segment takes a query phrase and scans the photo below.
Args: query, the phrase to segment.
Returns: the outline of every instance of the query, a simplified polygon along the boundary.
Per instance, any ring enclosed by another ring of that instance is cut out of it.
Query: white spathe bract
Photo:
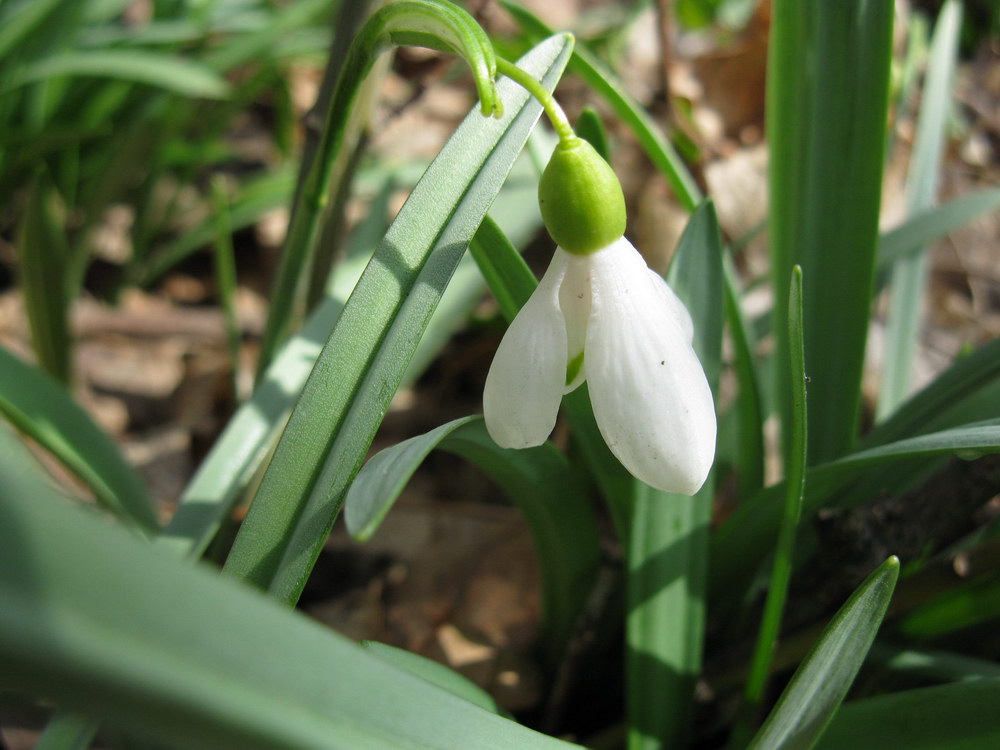
[[[553,429],[562,395],[587,380],[597,425],[610,450],[634,476],[658,489],[692,495],[702,486],[714,460],[716,429],[713,395],[692,345],[693,326],[687,309],[660,276],[652,272],[629,241],[623,238],[589,255],[572,255],[559,248],[537,289],[513,321],[501,343],[488,374],[484,394],[486,429],[497,444],[507,448],[523,448],[543,444]],[[582,364],[577,372],[569,365],[582,355]]]

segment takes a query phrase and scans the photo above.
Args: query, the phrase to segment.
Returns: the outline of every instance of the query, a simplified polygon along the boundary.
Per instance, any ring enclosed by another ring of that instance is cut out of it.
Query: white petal
[[[568,393],[576,389],[585,379],[585,349],[587,328],[591,312],[590,257],[567,254],[567,270],[560,289],[559,298],[560,306],[564,316],[568,342],[567,355],[568,368],[575,366],[575,371],[572,378],[567,379],[563,393]]]
[[[625,238],[592,255],[592,313],[587,336],[587,377],[596,420],[608,447],[633,475],[658,489],[692,495],[702,486],[714,460],[716,431],[713,396],[697,356],[689,342],[686,320],[650,276],[644,260]]]
[[[567,342],[564,318],[559,305],[559,289],[566,272],[567,254],[558,248],[549,267],[535,291],[510,325],[500,344],[487,377],[483,395],[485,424],[492,439],[503,448],[522,448],[540,445],[550,435],[555,423],[566,377]]]
[[[683,330],[685,339],[689,344],[693,342],[694,330],[693,322],[689,311],[663,277],[651,269],[648,269],[654,285],[660,293],[666,305],[672,310],[675,318]]]

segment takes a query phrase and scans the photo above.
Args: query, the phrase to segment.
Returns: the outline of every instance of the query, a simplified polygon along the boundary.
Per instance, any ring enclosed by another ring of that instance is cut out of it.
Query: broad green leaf
[[[807,431],[807,394],[804,359],[802,319],[803,309],[802,288],[803,282],[801,268],[795,267],[792,272],[788,316],[790,351],[789,367],[793,389],[791,394],[792,434],[787,446],[788,451],[785,462],[788,473],[782,515],[779,527],[772,570],[760,626],[745,689],[745,712],[733,731],[739,746],[748,738],[751,720],[757,711],[769,678],[775,646],[778,641],[793,566],[796,534],[800,518],[805,484]]]
[[[694,702],[694,686],[701,669],[704,629],[708,542],[714,486],[714,472],[694,497],[657,491],[636,481],[628,551],[628,599],[626,663],[630,749],[680,746],[689,734]],[[695,328],[694,345],[713,391],[717,392],[720,368],[723,320],[722,240],[713,204],[707,200],[693,213],[681,238],[667,280],[691,313]]]
[[[681,204],[689,211],[693,211],[703,198],[694,180],[681,159],[647,111],[627,94],[625,87],[603,63],[583,46],[579,46],[574,52],[568,68],[578,75],[596,92],[604,98],[617,114],[634,132],[644,150],[668,181]],[[501,0],[501,5],[511,14],[528,36],[537,41],[554,33],[543,22],[519,4],[508,0]]]
[[[860,411],[860,386],[874,279],[892,39],[893,3],[888,0],[864,3],[817,0],[775,0],[769,46],[767,101],[767,137],[770,150],[770,228],[773,286],[777,297],[773,309],[778,362],[787,361],[787,278],[794,264],[803,267],[806,370],[811,379],[809,407],[809,457],[812,462],[828,461],[846,453],[855,441]],[[788,375],[779,367],[776,394],[788,392]],[[788,440],[790,414],[784,401],[781,406],[784,439]]]
[[[965,682],[894,693],[844,704],[836,715],[817,746],[819,750],[885,750],[889,748],[905,748],[909,750],[992,750],[1000,745],[1000,678],[973,682]]]
[[[344,513],[348,529],[355,538],[366,540],[374,533],[418,467],[432,450],[439,449],[459,455],[477,465],[497,482],[524,514],[533,537],[539,558],[543,593],[546,637],[550,660],[554,663],[579,616],[597,571],[599,557],[597,525],[589,499],[567,460],[550,444],[517,451],[498,447],[489,437],[480,416],[460,418],[381,451],[366,464],[347,492]]]
[[[958,0],[949,0],[942,8],[933,34],[913,153],[906,185],[906,199],[908,214],[924,211],[932,206],[936,198],[940,164],[945,144],[947,118],[951,105],[951,91],[957,59],[962,7]],[[878,421],[893,413],[908,394],[923,308],[923,297],[926,290],[929,260],[925,245],[921,251],[898,259],[891,267],[891,280],[889,284],[889,308],[887,313],[882,376],[876,414]]]
[[[808,517],[833,499],[854,481],[864,477],[873,467],[890,462],[952,454],[970,458],[1000,451],[1000,419],[996,419],[899,441],[856,453],[831,462],[812,467],[806,473],[806,492],[802,515]],[[780,499],[786,490],[783,482],[769,487],[742,504],[713,535],[712,548],[711,591],[716,594],[741,590],[770,549],[780,518]]]
[[[31,330],[33,347],[40,365],[49,375],[68,385],[72,378],[72,338],[68,319],[69,315],[70,288],[66,281],[66,269],[70,253],[66,235],[59,209],[57,192],[43,169],[38,171],[28,197],[27,204],[17,237],[18,275]]]
[[[392,665],[408,672],[446,691],[483,709],[505,717],[506,713],[501,709],[491,695],[458,672],[444,665],[415,653],[374,641],[365,641],[361,643],[365,650]]]
[[[911,253],[921,252],[928,244],[969,223],[978,217],[1000,208],[1000,187],[967,194],[939,206],[923,210],[882,235],[880,240],[878,261],[880,268],[891,266]]]
[[[19,68],[0,86],[0,93],[6,93],[17,87],[36,82],[59,77],[102,77],[145,84],[186,96],[214,99],[225,99],[231,92],[229,84],[209,69],[198,63],[169,54],[140,50],[99,49],[74,51],[40,59]]]
[[[899,574],[899,560],[892,556],[865,580],[830,622],[811,651],[796,671],[775,707],[749,746],[750,750],[806,750],[814,745],[838,708],[865,659],[889,604]],[[838,747],[854,747],[849,744]]]
[[[340,317],[294,409],[225,567],[228,572],[269,590],[284,601],[295,602],[342,503],[344,492],[358,469],[426,325],[451,276],[540,113],[540,107],[506,79],[498,84],[506,113],[500,118],[485,118],[476,110],[466,119],[415,188],[374,255]],[[559,35],[536,47],[520,64],[552,88],[572,50],[570,39]]]
[[[0,346],[0,413],[16,427],[53,455],[88,486],[100,503],[120,516],[133,520],[149,531],[159,526],[145,482],[123,457],[114,443],[72,399],[62,386],[43,373],[26,364]]]
[[[575,747],[505,720],[388,663],[319,624],[209,569],[176,559],[82,508],[68,506],[35,475],[11,434],[0,429],[0,622],[0,688],[51,699],[68,709],[81,711],[138,737],[191,749],[245,748],[299,750],[383,750],[387,748],[457,750],[544,750]]]

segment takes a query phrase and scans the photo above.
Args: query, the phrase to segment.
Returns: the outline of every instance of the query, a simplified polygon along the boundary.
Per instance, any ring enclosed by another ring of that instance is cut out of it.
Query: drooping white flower
[[[581,256],[558,248],[539,286],[511,324],[492,362],[484,392],[485,424],[493,440],[505,448],[524,448],[544,443],[554,426],[562,396],[587,380],[598,428],[611,451],[634,476],[658,489],[692,495],[702,486],[714,460],[716,429],[713,395],[692,345],[693,325],[687,309],[661,277],[653,272],[627,239],[621,237],[604,248]]]

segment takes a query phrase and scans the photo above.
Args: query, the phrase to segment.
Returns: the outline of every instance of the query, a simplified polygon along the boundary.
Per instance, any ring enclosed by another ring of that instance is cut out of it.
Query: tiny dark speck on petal
[[[665,365],[665,360],[661,360],[660,365]]]

